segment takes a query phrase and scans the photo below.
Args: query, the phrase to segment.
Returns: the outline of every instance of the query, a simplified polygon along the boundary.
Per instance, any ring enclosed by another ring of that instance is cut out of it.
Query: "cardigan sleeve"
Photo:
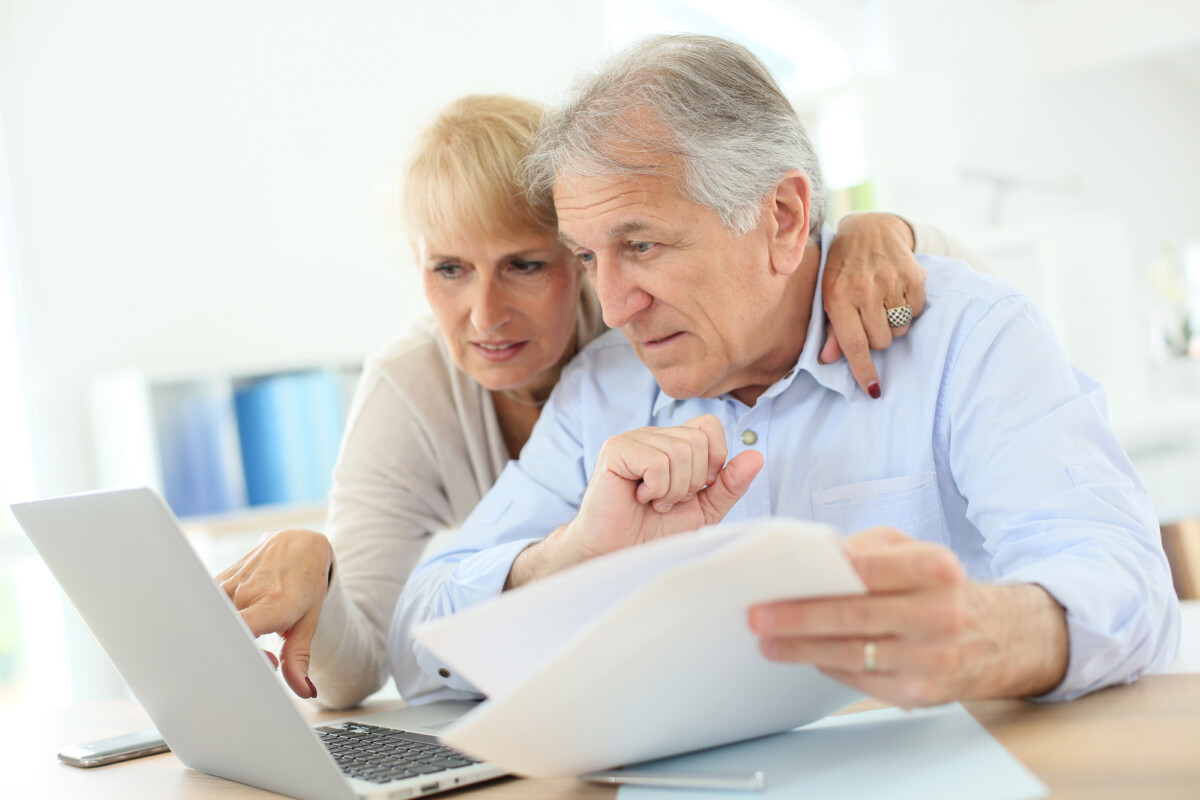
[[[427,358],[419,353],[385,369],[368,361],[351,411],[333,481],[327,529],[336,556],[333,575],[314,638],[310,673],[318,690],[318,703],[334,709],[355,706],[387,682],[387,634],[397,599],[435,532],[455,527],[479,498],[469,458],[463,457],[463,439],[487,439],[482,424],[476,429],[454,415],[450,392],[438,379],[447,369],[435,355]],[[452,502],[448,488],[452,487],[458,502]]]

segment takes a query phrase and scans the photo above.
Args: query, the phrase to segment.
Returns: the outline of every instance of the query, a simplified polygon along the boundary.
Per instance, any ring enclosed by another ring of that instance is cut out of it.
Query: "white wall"
[[[554,0],[399,2],[182,2],[11,0],[0,2],[0,116],[9,163],[30,372],[30,404],[38,416],[34,438],[42,494],[92,489],[94,480],[85,390],[94,376],[124,366],[183,372],[361,358],[424,307],[404,244],[389,245],[376,195],[378,181],[404,154],[415,131],[449,100],[471,92],[502,92],[543,99],[597,55],[590,8]]]
[[[1010,253],[1024,259],[1025,274],[998,258],[997,270],[1042,301],[1074,361],[1106,385],[1115,424],[1148,485],[1161,515],[1168,520],[1200,512],[1200,362],[1164,365],[1149,360],[1148,274],[1166,246],[1200,237],[1200,81],[1175,67],[1177,53],[1200,54],[1200,5],[1188,0],[1151,0],[1135,5],[1107,1],[1045,0],[1036,3],[1001,0],[878,0],[860,5],[864,18],[842,21],[841,32],[862,63],[875,64],[861,90],[880,113],[872,121],[880,205],[941,226],[987,255]]]
[[[377,195],[379,180],[403,155],[415,131],[441,106],[462,93],[498,90],[547,100],[581,69],[594,65],[615,28],[634,36],[640,22],[679,12],[687,3],[629,0],[617,6],[555,0],[414,2],[181,2],[0,0],[0,117],[9,169],[31,395],[40,493],[76,491],[96,484],[84,390],[95,375],[124,366],[184,372],[360,358],[424,307],[403,241],[388,241]],[[1138,282],[1165,242],[1200,234],[1199,84],[1147,58],[1154,46],[1200,40],[1200,23],[1187,0],[1147,0],[1159,24],[1139,27],[1137,46],[1114,48],[1111,32],[1090,33],[1099,19],[1119,17],[1121,4],[1050,0],[1037,4],[995,0],[871,0],[834,8],[822,0],[793,0],[839,38],[874,81],[927,88],[927,104],[895,101],[873,136],[887,145],[893,180],[880,180],[883,206],[935,223],[971,242],[991,237],[994,193],[981,182],[962,178],[966,170],[1008,176],[1032,185],[1005,194],[1003,225],[1021,225],[1077,213],[1117,219],[1127,228],[1128,253],[1096,284],[1123,287]],[[1094,370],[1111,383],[1124,374],[1144,318],[1143,300],[1122,290],[1096,315],[1122,314],[1122,353]],[[1124,412],[1145,398],[1133,391],[1117,401]],[[605,8],[620,10],[623,26],[604,19]],[[703,3],[683,15],[699,25]]]

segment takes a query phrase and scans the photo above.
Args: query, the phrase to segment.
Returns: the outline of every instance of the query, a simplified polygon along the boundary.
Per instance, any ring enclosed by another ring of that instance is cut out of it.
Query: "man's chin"
[[[703,380],[698,380],[694,369],[690,370],[685,367],[677,365],[660,368],[647,364],[653,374],[661,390],[670,397],[677,400],[683,400],[706,396],[709,383]]]

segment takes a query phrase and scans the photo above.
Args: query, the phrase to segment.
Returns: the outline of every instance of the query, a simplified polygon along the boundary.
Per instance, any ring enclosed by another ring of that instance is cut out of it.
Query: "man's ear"
[[[768,201],[771,265],[776,274],[789,275],[800,265],[809,237],[809,211],[810,185],[806,176],[799,169],[786,173],[768,197]]]

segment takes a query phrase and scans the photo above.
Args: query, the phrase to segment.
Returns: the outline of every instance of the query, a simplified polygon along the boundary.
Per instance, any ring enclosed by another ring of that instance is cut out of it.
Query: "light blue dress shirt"
[[[816,296],[803,350],[794,367],[749,407],[732,397],[676,400],[663,393],[620,331],[611,331],[582,351],[565,370],[525,448],[466,521],[451,546],[416,569],[401,596],[389,637],[389,660],[400,692],[411,702],[479,695],[410,636],[412,625],[464,609],[500,594],[516,554],[575,516],[601,447],[612,435],[643,426],[675,426],[703,414],[715,414],[725,427],[730,457],[752,447],[762,452],[766,465],[726,518],[727,522],[771,514],[827,522],[845,533],[888,524],[916,538],[949,546],[975,581],[1041,584],[1067,611],[1071,656],[1066,677],[1045,699],[1066,699],[1170,665],[1178,646],[1179,610],[1151,501],[1109,426],[1103,392],[1095,382],[1069,365],[1048,322],[1025,295],[955,260],[920,255],[927,272],[925,311],[907,335],[873,356],[886,394],[874,401],[858,388],[845,360],[824,366],[817,361],[824,327],[820,294]]]

